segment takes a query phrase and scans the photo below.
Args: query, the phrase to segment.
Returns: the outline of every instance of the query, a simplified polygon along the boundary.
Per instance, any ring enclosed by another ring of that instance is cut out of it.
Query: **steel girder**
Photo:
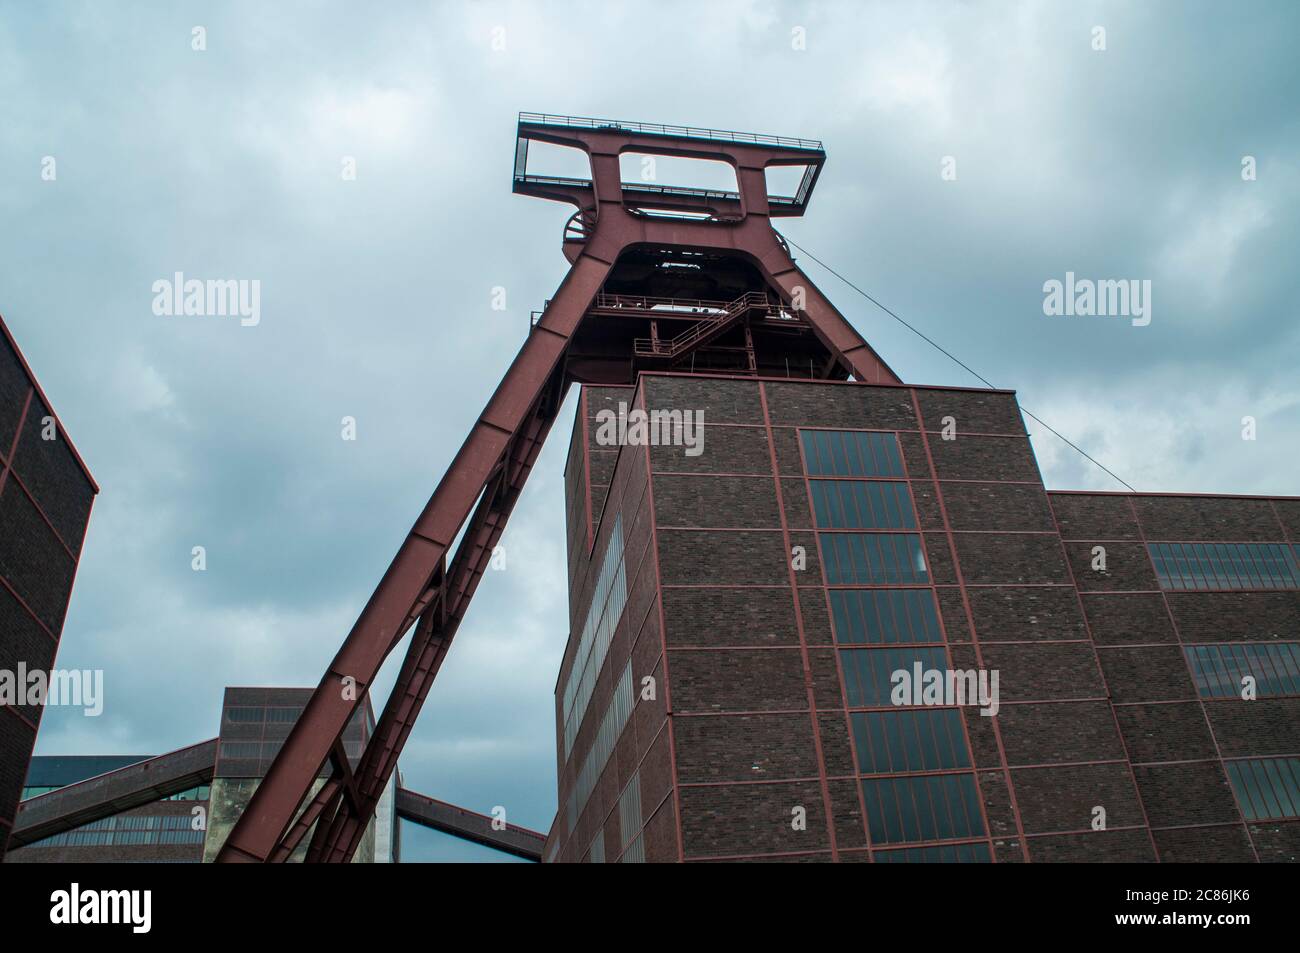
[[[516,170],[514,191],[575,204],[586,222],[581,239],[564,242],[572,267],[521,348],[354,625],[219,854],[220,862],[284,861],[314,824],[307,860],[345,863],[353,854],[383,790],[572,380],[567,353],[614,264],[632,248],[707,249],[745,258],[758,269],[771,290],[802,317],[827,353],[827,363],[864,382],[901,383],[894,373],[797,266],[771,225],[765,170],[774,165],[808,164],[816,172],[825,158],[821,150],[660,134],[615,126],[582,127],[520,119],[519,140],[536,139],[582,149],[591,161],[591,180],[541,181]],[[736,170],[739,193],[691,191],[655,203],[714,214],[709,220],[656,217],[636,195],[624,196],[618,164],[624,151],[726,161]],[[385,660],[413,625],[417,625],[395,686],[354,773],[342,751],[340,737]],[[633,383],[636,371],[629,339],[624,383]],[[334,761],[329,779],[311,794],[326,760]],[[468,520],[463,539],[448,565],[448,551]],[[800,199],[806,203],[814,173]]]

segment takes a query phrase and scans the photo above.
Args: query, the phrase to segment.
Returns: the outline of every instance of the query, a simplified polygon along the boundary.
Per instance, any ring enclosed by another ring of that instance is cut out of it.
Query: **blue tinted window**
[[[819,533],[826,577],[829,585],[925,584],[929,579],[919,535],[904,533]]]
[[[893,433],[856,431],[800,430],[807,474],[818,476],[900,477],[905,475],[896,437]]]
[[[949,774],[862,780],[863,792],[872,844],[883,844],[963,838],[984,835],[984,829],[973,774]]]
[[[927,589],[892,589],[876,590],[854,589],[831,589],[829,595],[836,641],[841,644],[869,644],[928,643],[942,641],[932,590]]]
[[[602,560],[600,573],[563,694],[566,755],[571,752],[627,598],[626,570],[623,558],[623,534],[620,514],[616,519]]]
[[[851,708],[891,706],[892,676],[894,672],[904,670],[913,674],[915,663],[920,662],[923,669],[946,671],[948,667],[945,653],[942,648],[916,647],[910,648],[864,649],[848,649],[840,651],[840,656],[848,703]]]
[[[854,529],[910,529],[916,526],[910,492],[907,483],[887,481],[824,480],[810,480],[810,487],[816,523],[819,527]]]
[[[1161,588],[1175,590],[1265,589],[1300,588],[1300,564],[1293,549],[1281,544],[1265,543],[1149,543],[1148,548]]]
[[[1300,758],[1269,758],[1227,761],[1225,765],[1231,783],[1246,820],[1251,821],[1268,818],[1300,817]]]
[[[971,767],[959,710],[952,708],[914,708],[895,711],[850,713],[860,773],[865,774],[899,773],[964,768]]]
[[[1205,697],[1241,697],[1244,676],[1254,677],[1257,696],[1300,694],[1300,643],[1233,643],[1190,646],[1185,649],[1199,694]]]

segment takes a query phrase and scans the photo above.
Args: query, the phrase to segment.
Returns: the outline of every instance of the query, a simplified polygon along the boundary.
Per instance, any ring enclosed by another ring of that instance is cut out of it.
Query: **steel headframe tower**
[[[285,861],[315,824],[307,861],[348,862],[362,836],[571,382],[632,385],[642,369],[900,383],[892,371],[796,265],[769,219],[803,214],[826,156],[820,142],[717,130],[522,113],[518,125],[513,192],[573,204],[577,209],[564,228],[563,251],[571,266],[391,563],[221,851],[219,861]],[[622,183],[619,158],[624,152],[727,162],[735,171],[738,192]],[[414,625],[415,630],[397,680],[371,740],[353,770],[341,742],[342,733],[388,655]],[[527,170],[528,144],[533,141],[580,149],[590,158],[590,179],[530,175]],[[778,165],[805,168],[794,196],[769,195],[765,170]],[[448,553],[463,526],[466,531],[449,562]]]

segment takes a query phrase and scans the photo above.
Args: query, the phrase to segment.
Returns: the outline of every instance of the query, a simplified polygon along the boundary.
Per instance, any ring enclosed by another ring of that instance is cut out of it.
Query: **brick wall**
[[[28,672],[53,668],[91,507],[97,488],[57,421],[4,325],[0,320],[0,669],[16,678],[21,666]],[[41,717],[42,707],[0,704],[0,859],[4,855]]]
[[[992,718],[966,707],[961,720],[978,794],[986,856],[1001,862],[1285,860],[1300,850],[1300,820],[1245,823],[1222,759],[1300,753],[1300,699],[1201,700],[1183,653],[1184,644],[1300,638],[1300,596],[1285,592],[1162,592],[1146,541],[1290,541],[1300,521],[1296,500],[1047,492],[1013,394],[1004,392],[643,374],[637,390],[589,388],[570,457],[571,639],[560,674],[562,691],[603,550],[602,536],[616,513],[637,529],[627,558],[636,564],[635,583],[572,756],[560,756],[560,814],[553,832],[559,860],[587,860],[592,837],[603,836],[604,860],[615,861],[633,833],[619,830],[617,801],[632,778],[640,784],[646,860],[869,860],[887,845],[871,843],[868,800],[857,774],[857,756],[799,437],[800,428],[884,431],[897,437],[950,668],[999,671],[1000,711]],[[659,690],[654,702],[640,701],[574,833],[566,830],[564,802],[618,677],[630,657],[637,685],[648,674]],[[703,412],[704,448],[696,457],[673,446],[594,448],[594,410],[622,399],[642,408]],[[594,549],[586,551],[586,476],[590,464]],[[1094,569],[1095,546],[1105,546],[1105,569]],[[807,563],[794,569],[790,551],[801,546]]]

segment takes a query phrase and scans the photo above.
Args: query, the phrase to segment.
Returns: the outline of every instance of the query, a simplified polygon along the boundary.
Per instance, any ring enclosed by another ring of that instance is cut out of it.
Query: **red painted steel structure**
[[[307,861],[344,862],[351,859],[571,383],[632,384],[641,370],[693,370],[759,375],[901,383],[894,373],[796,265],[770,218],[802,215],[826,157],[821,142],[705,129],[524,113],[519,116],[513,191],[572,204],[578,209],[566,224],[562,248],[572,267],[539,318],[352,629],[219,855],[219,861],[284,861],[315,823]],[[620,158],[626,152],[725,162],[735,170],[738,192],[622,182]],[[394,689],[355,773],[342,753],[341,734],[384,661],[413,625],[415,630]],[[532,140],[583,151],[590,161],[590,179],[530,175],[527,170],[528,145]],[[795,196],[769,196],[765,170],[783,165],[805,169]],[[313,796],[311,788],[328,760],[333,772]],[[448,562],[449,551],[463,527],[461,542]]]

